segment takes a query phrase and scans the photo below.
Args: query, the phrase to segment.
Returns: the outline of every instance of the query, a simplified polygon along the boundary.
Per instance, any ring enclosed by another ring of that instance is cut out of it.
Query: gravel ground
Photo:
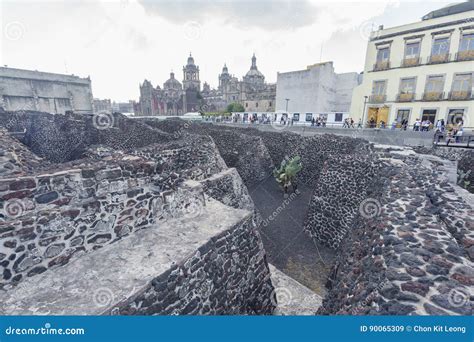
[[[307,208],[312,192],[310,188],[301,185],[297,193],[290,195],[285,199],[283,191],[272,177],[268,178],[248,190],[264,221],[261,227],[261,233],[264,246],[267,253],[268,261],[281,271],[322,296],[326,293],[325,285],[329,271],[334,262],[335,252],[324,246],[314,243],[311,238],[303,231],[303,223],[306,216]]]

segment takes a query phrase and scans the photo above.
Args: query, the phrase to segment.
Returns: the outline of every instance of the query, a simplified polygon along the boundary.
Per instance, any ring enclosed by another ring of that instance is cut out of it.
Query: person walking
[[[414,124],[413,130],[416,131],[420,131],[421,121],[417,118]]]

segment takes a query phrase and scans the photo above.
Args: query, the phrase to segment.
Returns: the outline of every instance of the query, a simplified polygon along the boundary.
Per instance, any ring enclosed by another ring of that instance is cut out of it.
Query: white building
[[[93,113],[93,101],[90,78],[82,78],[72,75],[67,75],[12,68],[4,67],[0,67],[0,107],[7,111],[28,110],[41,111],[56,114],[64,114],[68,111],[72,111],[78,113]]]
[[[323,116],[327,117],[328,121],[338,122],[347,116],[350,108],[351,96],[354,88],[360,84],[360,75],[355,72],[339,74],[335,73],[332,62],[325,62],[308,66],[306,69],[297,71],[280,73],[277,74],[276,107],[276,112],[289,112],[294,121],[301,122],[311,121],[311,117]],[[336,115],[336,113],[343,113],[343,115]]]
[[[456,124],[462,119],[465,127],[474,127],[473,75],[474,69],[474,2],[471,1],[445,7],[429,13],[419,22],[386,29],[382,27],[372,33],[368,44],[362,85],[354,89],[350,112],[353,118],[362,118],[366,122],[372,119],[390,124],[395,120],[399,123],[406,118],[411,126],[416,119],[429,120],[433,123],[442,118],[448,124]]]

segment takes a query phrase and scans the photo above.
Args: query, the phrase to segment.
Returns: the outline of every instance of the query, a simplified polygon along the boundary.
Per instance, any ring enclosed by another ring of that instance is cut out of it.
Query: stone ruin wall
[[[354,226],[341,242],[338,260],[328,281],[329,292],[317,313],[321,314],[382,315],[472,315],[474,306],[474,254],[474,213],[471,207],[457,195],[452,185],[438,177],[435,164],[431,169],[422,167],[419,159],[413,154],[406,155],[384,151],[379,154],[382,163],[380,182],[372,196],[377,206],[375,215],[360,215],[354,218]]]
[[[158,137],[165,137],[165,144],[150,145],[136,149],[128,142],[129,153],[114,150],[113,143],[104,144],[100,149],[93,145],[100,139],[88,139],[81,153],[71,158],[68,148],[74,148],[74,144],[68,145],[56,155],[43,153],[53,164],[39,158],[33,166],[20,164],[15,177],[0,179],[0,264],[3,274],[1,285],[3,291],[11,289],[22,280],[65,265],[71,260],[115,242],[141,229],[158,226],[161,222],[188,210],[200,206],[212,198],[234,208],[253,209],[253,203],[238,173],[228,168],[220,156],[212,139],[188,134],[171,139],[168,134],[156,130]],[[200,307],[199,312],[232,313],[271,313],[276,305],[268,269],[254,214],[247,221],[230,229],[212,241],[179,268],[188,274],[188,280],[205,274],[216,278],[217,286],[210,288],[211,302]],[[124,312],[140,314],[147,313],[167,313],[171,298],[177,302],[170,306],[181,309],[180,313],[195,312],[186,302],[196,290],[191,286],[171,285],[176,279],[174,270],[158,276],[155,283],[166,280],[169,286],[154,297],[155,305],[148,307],[141,302],[141,310],[135,311],[123,306]],[[221,297],[227,283],[236,284],[225,297]],[[32,117],[20,115],[22,128]],[[70,158],[72,161],[58,165],[53,162]],[[2,130],[1,141],[10,139]],[[74,127],[87,127],[80,120]],[[219,264],[209,271],[215,258]],[[43,121],[56,122],[46,115]],[[4,127],[17,131],[8,122]],[[222,298],[227,302],[219,310]],[[176,297],[178,292],[186,297]],[[76,159],[86,155],[87,159]],[[98,130],[99,137],[105,136]]]
[[[461,148],[445,147],[436,147],[431,148],[421,147],[419,148],[415,148],[415,151],[422,154],[430,154],[449,160],[457,162],[458,185],[464,188],[470,192],[470,193],[474,193],[474,151]]]
[[[342,155],[340,156],[332,156],[323,163],[323,167],[314,188],[303,229],[315,240],[333,249],[338,250],[347,233],[355,228],[353,220],[364,211],[367,215],[376,214],[377,207],[376,200],[372,198],[372,194],[378,182],[378,169],[377,160],[369,155]]]
[[[175,265],[166,272],[158,276],[143,290],[128,301],[110,309],[109,314],[130,315],[147,315],[151,314],[170,315],[178,314],[199,315],[265,315],[272,314],[276,306],[275,292],[271,282],[265,254],[259,234],[252,218],[246,218],[231,229],[213,238],[209,241],[183,262]]]

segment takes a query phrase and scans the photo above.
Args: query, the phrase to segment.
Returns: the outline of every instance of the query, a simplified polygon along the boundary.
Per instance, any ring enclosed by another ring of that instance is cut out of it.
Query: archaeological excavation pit
[[[307,137],[283,131],[272,132],[174,120],[131,119],[118,114],[100,118],[90,115],[52,115],[35,112],[0,112],[0,219],[1,313],[5,315],[50,314],[109,315],[195,315],[348,314],[371,315],[400,314],[442,315],[472,314],[474,242],[472,195],[452,182],[445,172],[446,159],[436,156],[437,152],[373,145],[364,140],[327,134]],[[271,173],[284,159],[301,157],[302,170],[297,175],[298,190],[285,195]],[[460,167],[474,156],[466,151],[458,157]],[[460,303],[449,299],[462,293],[467,299]]]

